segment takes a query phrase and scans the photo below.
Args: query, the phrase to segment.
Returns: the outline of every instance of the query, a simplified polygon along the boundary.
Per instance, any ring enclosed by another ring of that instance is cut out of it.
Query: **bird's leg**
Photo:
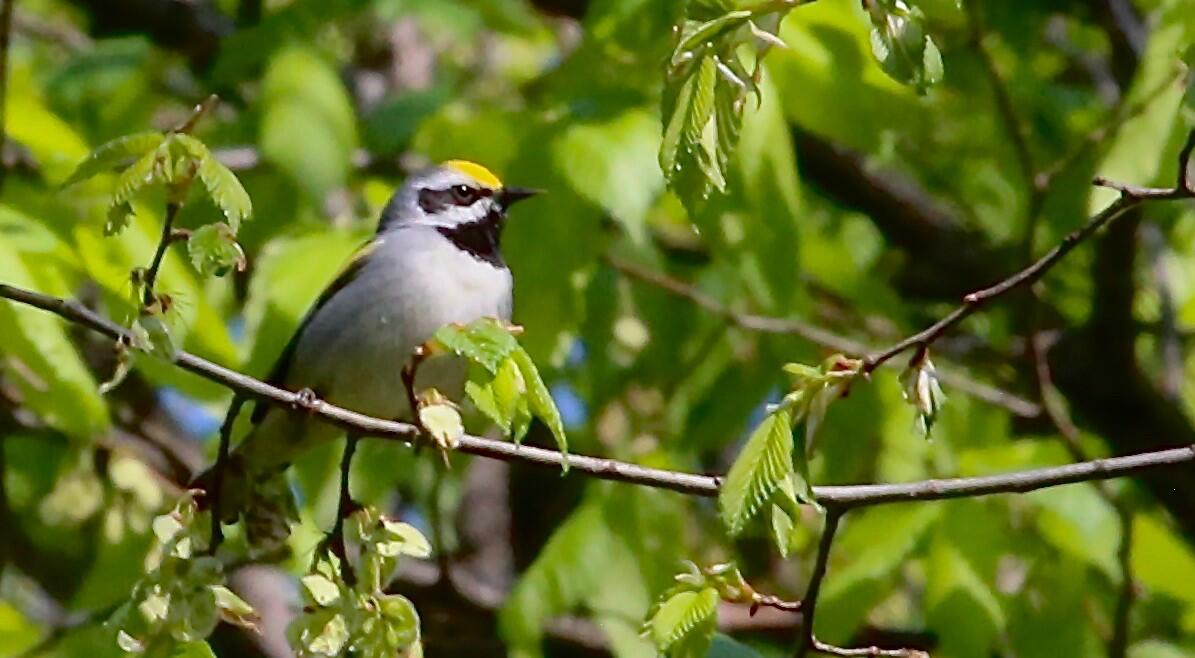
[[[414,447],[417,452],[421,449],[422,444],[427,435],[419,416],[419,406],[418,397],[415,387],[415,380],[418,368],[426,357],[428,353],[422,344],[413,350],[411,357],[402,370],[401,376],[405,389],[411,421],[419,431],[418,440],[413,443]]]
[[[349,485],[351,465],[359,437],[351,434],[346,437],[346,441],[340,467],[340,483],[338,505],[335,522],[332,528],[325,537],[316,553],[317,561],[325,552],[330,552],[340,560],[343,576],[346,582],[351,585],[356,577],[348,563],[347,556],[344,524],[344,520],[362,507],[352,498]]]
[[[213,485],[211,491],[207,492],[210,504],[211,522],[210,537],[208,551],[210,555],[214,555],[222,542],[223,538],[222,521],[223,512],[222,507],[222,493],[225,471],[228,467],[231,436],[234,423],[245,401],[244,397],[235,395],[220,429],[219,443],[217,458],[213,472]]]

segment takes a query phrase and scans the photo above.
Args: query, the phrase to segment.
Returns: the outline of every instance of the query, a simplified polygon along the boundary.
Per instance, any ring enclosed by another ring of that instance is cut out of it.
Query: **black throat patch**
[[[483,219],[450,227],[438,226],[437,230],[457,247],[477,259],[500,269],[506,267],[500,252],[500,238],[503,220],[502,212],[495,207]]]

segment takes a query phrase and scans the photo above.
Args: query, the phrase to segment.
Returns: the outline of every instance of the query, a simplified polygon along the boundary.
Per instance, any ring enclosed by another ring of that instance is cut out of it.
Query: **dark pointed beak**
[[[508,208],[516,202],[535,196],[544,192],[544,190],[520,187],[503,187],[497,194],[497,201],[504,210]]]

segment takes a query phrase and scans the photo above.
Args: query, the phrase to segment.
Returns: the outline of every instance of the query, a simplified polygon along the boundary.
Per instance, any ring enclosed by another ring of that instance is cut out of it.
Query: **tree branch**
[[[1184,199],[1195,197],[1195,189],[1186,175],[1192,151],[1195,147],[1195,130],[1191,130],[1179,156],[1179,172],[1175,188],[1152,188],[1110,181],[1101,177],[1095,179],[1094,185],[1112,188],[1120,192],[1120,196],[1082,226],[1068,235],[1056,246],[1032,264],[994,285],[965,295],[962,305],[940,320],[922,331],[912,335],[883,351],[866,357],[864,367],[865,371],[870,372],[895,356],[911,348],[924,349],[961,322],[991,301],[1017,288],[1033,284],[1077,246],[1106,225],[1147,201]]]
[[[828,509],[846,509],[891,503],[936,500],[1007,493],[1020,493],[1066,484],[1119,477],[1154,468],[1195,462],[1195,445],[1119,457],[978,477],[927,480],[900,484],[876,484],[814,487],[815,497]],[[717,496],[721,477],[652,468],[606,458],[578,455],[565,455],[557,451],[467,435],[460,439],[460,452],[495,459],[558,468],[567,463],[572,471],[603,479],[675,491],[690,495]],[[181,350],[175,362],[180,368],[227,387],[247,397],[278,405],[307,409],[323,421],[363,436],[413,443],[419,430],[410,424],[371,417],[284,390]],[[45,310],[115,340],[133,341],[131,332],[72,300],[66,300],[0,283],[0,297]]]

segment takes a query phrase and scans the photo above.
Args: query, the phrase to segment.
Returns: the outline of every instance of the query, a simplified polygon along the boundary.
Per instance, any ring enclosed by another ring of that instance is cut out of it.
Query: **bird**
[[[384,207],[374,236],[357,251],[305,315],[265,381],[273,385],[306,394],[368,416],[415,422],[409,392],[434,388],[451,400],[460,400],[468,365],[459,356],[437,355],[420,362],[411,388],[403,377],[415,351],[443,325],[469,323],[488,316],[509,323],[513,305],[513,279],[499,246],[509,207],[540,192],[530,188],[507,186],[485,166],[466,160],[449,160],[409,176]],[[230,454],[224,466],[218,463],[194,479],[192,487],[205,492],[210,499],[217,485],[221,521],[230,523],[243,513],[248,527],[254,488],[277,478],[298,454],[317,444],[335,439],[341,431],[297,409],[258,402],[251,415],[252,429]],[[277,534],[277,523],[270,521],[264,534]],[[346,462],[351,459],[351,446],[346,448]],[[342,498],[348,483],[342,482]]]

